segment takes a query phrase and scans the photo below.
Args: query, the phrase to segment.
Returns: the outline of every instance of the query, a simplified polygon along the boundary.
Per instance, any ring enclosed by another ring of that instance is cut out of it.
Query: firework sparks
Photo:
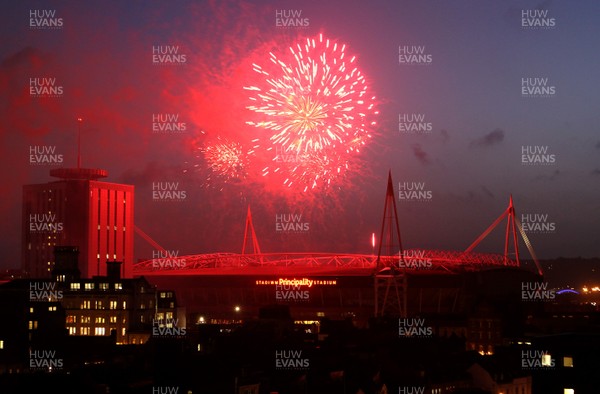
[[[264,175],[281,172],[286,186],[297,184],[306,190],[321,185],[328,185],[348,169],[348,161],[371,137],[370,131],[375,124],[371,116],[378,113],[374,109],[374,97],[368,97],[368,88],[364,77],[355,65],[355,58],[347,55],[345,45],[340,45],[320,35],[317,39],[307,39],[304,43],[289,48],[289,53],[281,58],[270,52],[270,65],[264,68],[254,63],[252,69],[262,77],[259,84],[244,88],[250,91],[252,104],[246,107],[257,114],[261,119],[246,122],[267,132],[262,138],[268,138],[269,148],[300,156],[304,159],[262,170]]]
[[[238,181],[244,179],[247,175],[247,169],[249,162],[249,155],[252,152],[244,150],[240,143],[229,141],[219,137],[215,142],[205,144],[199,148],[205,159],[212,174],[226,182]],[[209,182],[211,176],[209,175]]]
[[[304,192],[320,185],[330,186],[333,181],[345,173],[349,167],[348,162],[335,155],[335,151],[327,155],[322,151],[300,154],[291,151],[276,154],[275,163],[272,167],[268,166],[263,169],[262,176],[268,176],[270,171],[283,177],[283,184],[290,188],[295,186],[302,187]]]

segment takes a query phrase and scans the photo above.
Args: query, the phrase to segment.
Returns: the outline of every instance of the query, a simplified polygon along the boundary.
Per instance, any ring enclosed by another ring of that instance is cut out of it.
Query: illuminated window
[[[158,312],[156,315],[156,320],[160,320],[159,321],[164,319],[164,313],[162,312]]]
[[[68,327],[69,333],[69,335],[76,335],[76,327]]]
[[[173,312],[166,312],[166,318],[169,319],[173,319]]]
[[[81,335],[90,335],[90,327],[81,327]]]
[[[57,282],[65,282],[65,276],[64,274],[62,275],[58,275],[57,278]]]
[[[95,323],[105,323],[105,318],[103,317],[96,317],[95,319]]]
[[[66,323],[76,323],[77,319],[76,320],[76,316],[72,315],[68,315],[66,318]]]
[[[563,358],[563,366],[566,367],[572,367],[574,366],[573,361],[573,357],[567,356]]]
[[[109,306],[111,310],[117,309],[117,301],[113,300],[114,301],[110,301]]]
[[[122,290],[122,283],[116,283],[114,284],[115,290]]]
[[[29,310],[30,313],[34,313],[34,308],[32,307],[30,307]]]
[[[126,328],[123,327],[121,330],[121,336],[125,336],[126,334]]]
[[[564,389],[563,393],[566,394],[575,394],[575,390],[571,388],[564,388]]]
[[[71,283],[70,285],[70,289],[73,290],[80,290],[80,283]]]
[[[81,320],[80,318],[81,323],[88,324],[91,322],[91,317],[89,316],[81,316]]]
[[[123,301],[122,305],[122,309],[126,309],[127,307],[127,305],[126,301]]]
[[[82,302],[81,309],[90,309],[91,307],[91,301],[89,300],[85,300]]]
[[[94,283],[85,283],[85,290],[93,290],[94,288]]]
[[[0,340],[0,349],[4,349],[4,340]]]
[[[140,322],[143,323],[144,323],[144,315],[141,315],[140,318]]]
[[[117,323],[117,316],[110,316],[110,323]]]
[[[104,309],[103,306],[103,301],[99,300],[98,300],[96,301],[95,302],[95,309]]]
[[[140,308],[141,309],[143,310],[147,308],[146,307],[144,303],[141,303]]]
[[[99,287],[100,287],[101,290],[108,290],[109,288],[109,284],[107,283],[100,283]]]
[[[320,317],[324,317],[325,315],[325,313],[323,312],[317,312],[317,316]]]
[[[160,294],[160,298],[166,298],[166,293],[165,292],[161,292]]]
[[[170,308],[174,308],[174,302],[170,302],[169,305]]]
[[[38,322],[36,321],[29,321],[28,326],[29,330],[34,330],[38,328]]]
[[[552,359],[550,354],[543,354],[542,357],[542,366],[549,367],[553,366]]]
[[[95,335],[98,336],[104,336],[106,331],[105,328],[106,327],[96,327],[95,330]]]
[[[49,306],[48,309],[48,311],[56,311],[57,309],[57,307],[55,306]]]

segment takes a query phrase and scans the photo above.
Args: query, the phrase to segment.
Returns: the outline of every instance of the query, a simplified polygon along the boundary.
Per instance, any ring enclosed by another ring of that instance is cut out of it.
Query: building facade
[[[44,184],[24,185],[23,190],[22,269],[32,278],[50,278],[55,263],[53,251],[55,246],[76,245],[79,250],[79,268],[82,278],[106,275],[106,261],[123,261],[121,276],[125,278],[131,278],[133,261],[134,203],[134,186],[99,181],[98,179],[108,176],[106,171],[97,169],[74,169],[63,168],[50,171],[50,175],[60,179]]]

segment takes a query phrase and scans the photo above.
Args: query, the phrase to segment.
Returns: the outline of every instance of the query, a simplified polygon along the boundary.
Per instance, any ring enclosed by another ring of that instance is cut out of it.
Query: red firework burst
[[[368,87],[364,77],[355,65],[355,57],[347,55],[345,46],[324,38],[321,34],[317,39],[307,39],[305,43],[290,47],[288,56],[278,57],[270,52],[271,65],[265,68],[253,63],[253,70],[262,76],[258,84],[244,88],[252,92],[250,99],[253,103],[248,109],[258,114],[261,119],[247,123],[268,132],[261,139],[268,138],[269,148],[290,155],[302,156],[304,160],[294,160],[263,169],[263,175],[278,173],[282,174],[285,186],[298,185],[306,190],[321,185],[328,185],[348,169],[348,162],[371,137],[371,130],[375,124],[373,117],[378,112],[374,110],[374,97],[368,95]]]

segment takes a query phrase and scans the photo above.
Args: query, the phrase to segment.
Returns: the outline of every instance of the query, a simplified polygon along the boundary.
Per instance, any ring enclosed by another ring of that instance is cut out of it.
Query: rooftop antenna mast
[[[81,167],[81,126],[83,119],[80,117],[79,116],[77,120],[78,122],[78,142],[77,161],[77,168],[80,169]]]

